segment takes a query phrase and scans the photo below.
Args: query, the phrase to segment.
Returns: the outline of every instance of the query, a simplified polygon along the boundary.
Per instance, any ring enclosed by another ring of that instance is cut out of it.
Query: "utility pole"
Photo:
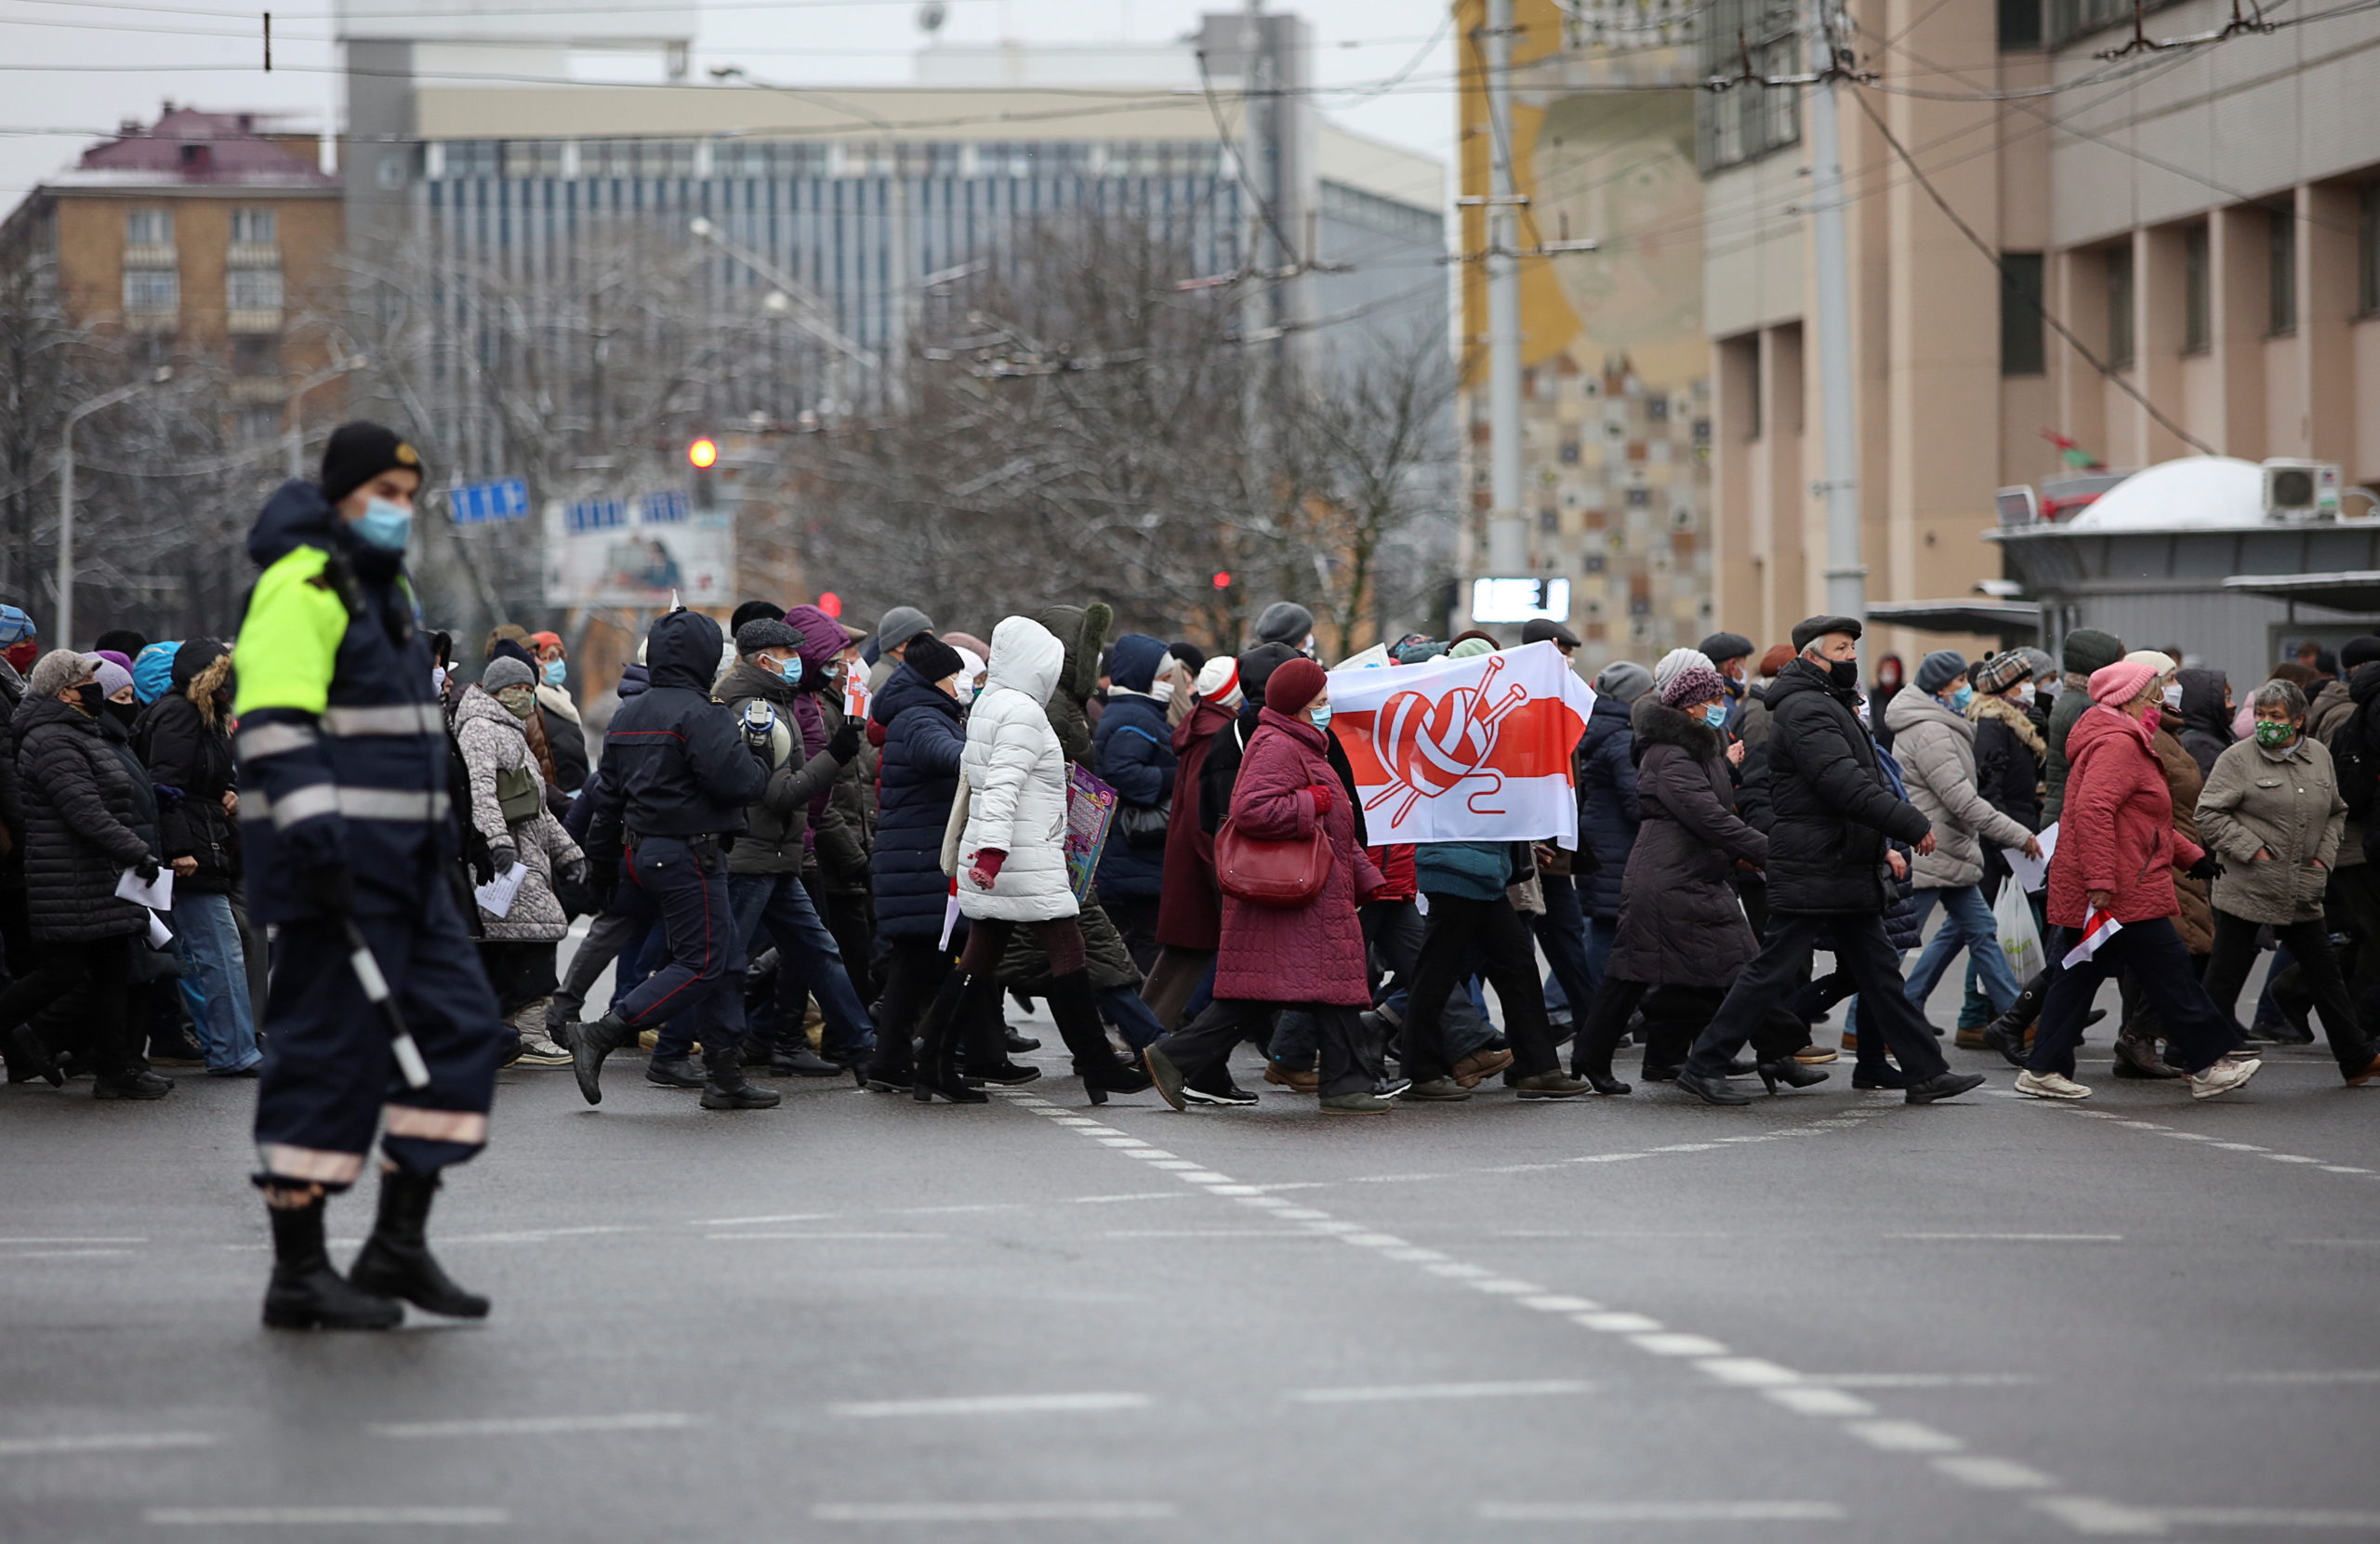
[[[1268,234],[1263,210],[1272,200],[1266,187],[1271,162],[1268,152],[1262,0],[1246,0],[1242,23],[1241,99],[1243,144],[1239,150],[1247,203],[1248,254],[1243,269],[1248,277],[1239,287],[1239,323],[1242,367],[1240,408],[1249,526],[1251,537],[1259,538],[1271,521],[1273,494],[1269,461],[1265,402],[1276,344],[1250,340],[1268,331],[1275,312],[1271,297],[1259,275],[1267,269]]]
[[[1486,0],[1483,47],[1490,129],[1491,194],[1487,205],[1488,251],[1486,257],[1489,350],[1490,507],[1488,517],[1488,568],[1493,575],[1514,576],[1527,573],[1526,529],[1522,509],[1521,383],[1523,346],[1518,262],[1517,202],[1511,102],[1513,0]]]
[[[1805,46],[1807,70],[1818,76],[1807,95],[1812,177],[1812,258],[1823,424],[1823,492],[1827,512],[1827,612],[1864,620],[1867,601],[1859,500],[1855,362],[1851,331],[1851,298],[1840,140],[1838,89],[1829,7],[1833,0],[1809,0]]]
[[[58,609],[54,647],[72,647],[74,635],[76,475],[74,431],[85,417],[128,399],[154,385],[165,384],[172,378],[171,367],[158,367],[149,378],[111,390],[74,406],[66,414],[61,430],[59,455],[60,510],[55,578]]]

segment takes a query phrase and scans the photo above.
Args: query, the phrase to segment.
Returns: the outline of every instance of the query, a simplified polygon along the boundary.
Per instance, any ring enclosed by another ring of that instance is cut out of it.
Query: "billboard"
[[[556,606],[668,607],[675,600],[693,608],[732,603],[734,571],[733,516],[725,512],[696,512],[683,490],[666,490],[628,496],[601,496],[549,503],[547,509],[546,600]]]

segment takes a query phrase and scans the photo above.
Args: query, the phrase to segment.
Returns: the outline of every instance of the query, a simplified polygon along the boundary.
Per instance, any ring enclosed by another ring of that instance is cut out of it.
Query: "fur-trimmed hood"
[[[1699,761],[1720,755],[1723,746],[1718,733],[1701,719],[1663,704],[1650,693],[1638,700],[1632,712],[1632,725],[1634,736],[1633,755],[1640,766],[1647,750],[1656,744],[1675,746]]]
[[[2007,725],[2031,751],[2037,759],[2046,760],[2047,749],[2045,737],[2024,708],[2002,696],[1978,694],[1970,705],[1968,717],[1978,723],[1987,719],[1996,719]]]

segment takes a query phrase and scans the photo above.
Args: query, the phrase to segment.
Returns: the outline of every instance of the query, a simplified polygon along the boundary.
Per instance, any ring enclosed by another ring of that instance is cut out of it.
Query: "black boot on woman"
[[[968,1084],[959,1066],[959,1023],[964,1005],[972,1001],[979,1007],[986,996],[996,1010],[998,999],[997,985],[970,994],[970,979],[958,971],[946,976],[920,1021],[920,1037],[911,1089],[914,1101],[931,1104],[937,1096],[953,1104],[988,1104],[989,1096]]]
[[[268,1211],[274,1239],[275,1261],[263,1307],[262,1323],[269,1328],[391,1329],[403,1323],[403,1310],[399,1302],[358,1289],[331,1266],[324,1241],[324,1196],[318,1192],[308,1198],[284,1197],[289,1204],[277,1204],[268,1195]]]
[[[1154,1083],[1147,1072],[1118,1058],[1109,1042],[1090,987],[1087,970],[1077,970],[1053,980],[1045,997],[1092,1105],[1104,1103],[1109,1093],[1132,1094],[1149,1089]]]
[[[350,1287],[378,1297],[399,1299],[429,1312],[453,1317],[483,1318],[489,1313],[490,1300],[466,1290],[451,1279],[429,1249],[426,1239],[427,1220],[442,1182],[437,1175],[415,1175],[395,1168],[383,1170],[378,1211],[374,1233],[366,1241],[348,1274]]]

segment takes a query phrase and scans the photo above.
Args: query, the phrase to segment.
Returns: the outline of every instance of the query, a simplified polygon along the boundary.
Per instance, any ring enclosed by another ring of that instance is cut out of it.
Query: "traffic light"
[[[719,456],[719,449],[715,441],[706,435],[693,440],[687,447],[686,456],[693,472],[693,506],[698,511],[707,513],[716,510],[717,505],[714,469]]]
[[[1214,573],[1212,579],[1213,587],[1219,590],[1225,590],[1231,587],[1234,581],[1232,574],[1225,569]]]

